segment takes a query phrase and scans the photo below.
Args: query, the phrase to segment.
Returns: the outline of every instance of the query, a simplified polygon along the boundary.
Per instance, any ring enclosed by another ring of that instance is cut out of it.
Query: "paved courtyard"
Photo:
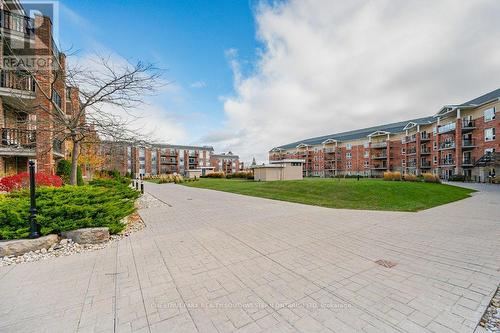
[[[473,332],[500,280],[500,187],[482,186],[483,191],[468,199],[417,213],[409,213],[339,210],[288,203],[173,185],[146,184],[146,190],[162,201],[162,206],[140,210],[148,228],[102,250],[39,262],[0,268],[0,332],[347,332]]]

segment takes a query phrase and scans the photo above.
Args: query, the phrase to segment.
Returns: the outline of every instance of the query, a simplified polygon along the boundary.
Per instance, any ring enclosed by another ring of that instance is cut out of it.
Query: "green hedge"
[[[41,226],[41,231],[43,235],[82,228],[95,227],[108,227],[112,234],[120,232],[125,226],[120,223],[121,219],[135,211],[134,201],[140,194],[124,184],[116,181],[96,181],[93,185],[75,186],[66,186],[59,188],[46,187],[37,189],[37,221]],[[8,239],[27,238],[29,231],[28,219],[29,215],[29,193],[26,189],[0,197],[0,239]]]
[[[56,175],[60,176],[63,180],[64,184],[70,184],[71,168],[72,170],[71,162],[63,159],[58,162],[56,170]],[[77,185],[80,186],[84,185],[84,184],[81,167],[79,165],[77,168]]]

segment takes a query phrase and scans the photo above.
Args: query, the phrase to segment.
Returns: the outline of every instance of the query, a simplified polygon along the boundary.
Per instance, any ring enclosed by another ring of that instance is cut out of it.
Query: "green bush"
[[[59,188],[39,188],[36,193],[38,214],[37,221],[41,226],[42,235],[83,228],[96,227],[108,227],[112,234],[120,232],[125,227],[119,220],[135,211],[134,201],[140,194],[119,181],[93,181],[93,185],[77,186],[66,186]],[[28,218],[29,214],[29,194],[28,190],[23,190],[0,197],[0,239],[14,239],[27,237],[29,232]]]
[[[72,166],[70,161],[63,159],[58,162],[56,170],[56,175],[60,176],[63,180],[64,184],[70,184],[70,178]],[[80,186],[84,185],[84,184],[81,167],[79,165],[77,168],[77,185]]]

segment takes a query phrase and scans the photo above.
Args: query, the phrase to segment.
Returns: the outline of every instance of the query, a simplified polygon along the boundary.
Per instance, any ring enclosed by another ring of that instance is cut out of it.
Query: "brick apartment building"
[[[49,173],[54,173],[57,160],[65,157],[65,143],[56,136],[57,130],[52,118],[54,107],[64,115],[78,108],[78,89],[66,86],[64,75],[66,71],[66,56],[58,50],[52,35],[52,21],[48,18],[43,16],[27,17],[19,1],[8,1],[0,0],[1,51],[0,88],[0,123],[1,127],[0,158],[0,177],[26,171],[29,159],[36,159],[37,171]],[[30,73],[22,70],[5,67],[4,59],[12,59],[22,56],[38,57],[51,60],[53,65],[40,68]],[[52,96],[53,104],[45,96]]]
[[[194,146],[180,145],[158,144],[150,144],[142,146],[132,145],[122,143],[106,141],[101,143],[101,153],[104,158],[104,164],[103,169],[113,170],[117,170],[122,174],[143,175],[147,176],[165,174],[179,174],[184,175],[187,170],[199,169],[207,171],[209,170],[222,171],[226,173],[231,173],[237,171],[239,167],[239,161],[238,156],[231,154],[214,154],[214,149],[210,146]],[[217,156],[225,156],[225,159],[221,159]],[[231,163],[227,162],[231,159]],[[223,162],[221,165],[219,161]]]
[[[500,141],[498,134],[500,127],[500,119],[496,114],[500,107],[500,88],[461,104],[443,106],[435,115],[421,118],[308,139],[276,147],[269,151],[269,160],[293,159],[298,158],[304,160],[303,170],[304,176],[332,177],[338,175],[358,175],[378,177],[385,171],[399,171],[405,174],[420,174],[428,172],[436,174],[445,179],[453,175],[463,175],[469,180],[485,181],[494,174],[498,180],[500,168]]]
[[[213,166],[215,172],[223,172],[227,174],[235,173],[243,169],[243,163],[239,161],[239,156],[234,154],[230,151],[226,153],[216,154],[212,154],[210,160],[211,166]]]

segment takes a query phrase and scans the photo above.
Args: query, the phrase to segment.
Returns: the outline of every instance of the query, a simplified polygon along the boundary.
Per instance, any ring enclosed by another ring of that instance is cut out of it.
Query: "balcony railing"
[[[376,155],[372,155],[372,159],[387,159],[387,154],[378,154]]]
[[[5,147],[20,148],[34,148],[36,145],[36,130],[28,130],[9,128],[1,128],[1,145]]]
[[[421,133],[421,141],[426,141],[430,140],[430,134],[428,133]]]
[[[412,155],[416,154],[416,148],[410,148],[406,151],[407,155]]]
[[[35,82],[32,77],[32,76],[27,73],[23,72],[18,72],[7,70],[0,70],[0,87],[5,88],[21,90],[30,91],[35,92]]]
[[[387,142],[383,141],[385,142],[372,142],[371,144],[371,148],[383,148],[387,147]]]
[[[471,159],[473,158],[467,157],[462,160],[462,165],[466,166],[468,165],[472,166],[474,163],[475,162]]]
[[[431,162],[429,161],[421,161],[421,168],[430,168],[431,166]]]
[[[324,153],[334,153],[337,151],[333,148],[325,148],[324,151]]]
[[[448,141],[440,143],[439,148],[439,149],[443,150],[448,149],[454,149],[455,147],[455,142],[453,141]]]
[[[454,122],[452,122],[445,125],[440,126],[438,129],[438,133],[443,133],[453,131],[456,129],[456,123]]]
[[[423,155],[429,154],[431,153],[431,149],[427,147],[420,150],[422,151],[420,153]]]
[[[473,120],[463,120],[462,123],[462,130],[471,130],[475,128],[475,121]]]
[[[404,140],[405,143],[409,143],[417,141],[416,140],[416,135],[412,135],[410,136],[406,136]]]
[[[34,37],[34,21],[32,18],[14,13],[9,11],[4,10],[0,10],[0,26],[1,28],[16,32],[22,34],[26,37]]]
[[[451,166],[455,165],[455,162],[453,158],[443,158],[445,159],[441,159],[441,163],[439,164],[446,166]]]
[[[465,148],[471,148],[476,146],[476,143],[474,139],[463,139],[462,142],[462,147]]]

